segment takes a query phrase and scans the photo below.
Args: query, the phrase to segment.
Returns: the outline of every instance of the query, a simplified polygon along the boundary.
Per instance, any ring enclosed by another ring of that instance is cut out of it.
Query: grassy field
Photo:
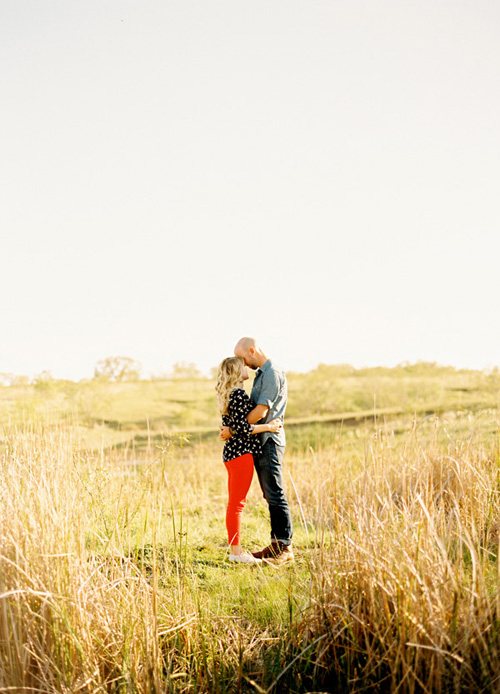
[[[0,388],[0,691],[29,692],[400,692],[496,692],[500,682],[500,577],[499,375],[422,364],[392,369],[358,369],[322,366],[308,374],[290,374],[285,479],[294,519],[296,561],[288,566],[240,567],[228,563],[225,536],[226,473],[222,464],[212,380],[206,379],[113,383],[98,379],[78,384],[44,379],[32,385]],[[251,549],[268,542],[268,511],[254,479],[244,516],[244,542]]]

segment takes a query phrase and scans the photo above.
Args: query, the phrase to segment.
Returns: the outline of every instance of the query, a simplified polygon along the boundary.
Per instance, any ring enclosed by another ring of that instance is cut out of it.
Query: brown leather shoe
[[[255,558],[273,561],[280,564],[288,561],[292,561],[294,558],[293,552],[290,546],[279,541],[277,542],[273,542],[262,550],[256,552],[252,552],[252,554]]]
[[[294,555],[292,550],[291,545],[281,545],[281,553],[273,560],[273,564],[280,565],[294,560]]]
[[[280,548],[278,543],[272,543],[261,550],[251,553],[255,558],[260,559],[275,559],[280,553]]]

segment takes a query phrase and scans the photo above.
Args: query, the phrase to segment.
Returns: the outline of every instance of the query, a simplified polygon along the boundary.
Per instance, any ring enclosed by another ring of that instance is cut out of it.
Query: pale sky
[[[481,369],[500,363],[499,277],[500,223],[500,2],[494,0],[143,0],[0,0],[0,371],[32,375],[48,369],[57,377],[90,378],[97,359],[120,354],[140,360],[146,373],[168,372],[176,361],[190,361],[206,371],[230,353],[240,335],[254,335],[285,369],[308,370],[320,362],[378,366],[423,360]]]

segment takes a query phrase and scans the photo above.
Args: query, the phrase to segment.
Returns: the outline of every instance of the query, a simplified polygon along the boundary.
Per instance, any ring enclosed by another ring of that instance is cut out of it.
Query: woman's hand
[[[225,426],[221,426],[219,429],[219,438],[223,441],[227,441],[232,435],[230,427]]]
[[[282,428],[283,424],[280,418],[276,418],[276,419],[270,421],[267,425],[269,427],[269,431],[272,433],[277,433]]]

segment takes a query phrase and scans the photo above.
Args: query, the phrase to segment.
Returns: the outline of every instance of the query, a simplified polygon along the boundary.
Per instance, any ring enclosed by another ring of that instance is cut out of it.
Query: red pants
[[[226,523],[229,545],[240,545],[240,540],[241,517],[246,501],[246,497],[252,481],[254,467],[254,463],[252,454],[248,453],[224,463],[228,471],[228,485],[229,497],[226,515]]]

